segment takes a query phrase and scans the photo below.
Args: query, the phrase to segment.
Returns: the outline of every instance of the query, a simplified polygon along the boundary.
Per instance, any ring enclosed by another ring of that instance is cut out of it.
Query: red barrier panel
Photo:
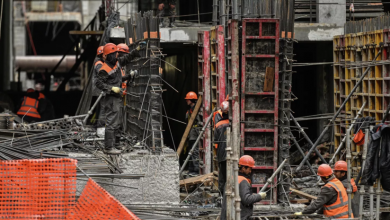
[[[76,168],[77,160],[66,158],[60,159],[46,159],[28,160],[0,161],[0,219],[65,219],[68,212],[75,204],[76,182]]]
[[[140,219],[125,207],[111,195],[101,187],[97,183],[91,179],[89,179],[76,205],[70,212],[67,219],[88,220],[138,220]]]

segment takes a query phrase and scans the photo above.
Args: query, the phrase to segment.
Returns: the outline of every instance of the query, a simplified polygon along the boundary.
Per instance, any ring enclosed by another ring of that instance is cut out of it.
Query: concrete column
[[[316,3],[336,3],[334,4],[317,4],[316,7],[316,19],[317,23],[320,23],[335,24],[338,26],[344,26],[344,24],[346,20],[346,0],[316,0]]]

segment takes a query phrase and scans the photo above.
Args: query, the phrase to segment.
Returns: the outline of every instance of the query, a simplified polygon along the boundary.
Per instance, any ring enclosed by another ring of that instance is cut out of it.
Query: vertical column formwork
[[[278,137],[279,75],[279,19],[242,19],[242,42],[241,73],[241,121],[246,123],[241,123],[241,147],[245,154],[251,155],[256,161],[255,167],[253,170],[253,181],[252,186],[258,192],[264,185],[266,181],[278,167]],[[269,193],[267,198],[259,203],[265,204],[277,203],[277,194],[275,189],[272,189],[272,193]],[[275,177],[274,183],[277,182]]]
[[[210,31],[199,31],[198,34],[198,93],[203,96],[202,110],[198,113],[203,115],[203,123],[205,123],[211,112],[211,103],[210,84],[211,86],[210,77],[210,37]],[[210,126],[208,126],[200,142],[200,157],[203,162],[201,173],[206,174],[211,172],[212,164],[211,152],[212,146],[211,135],[211,131]]]

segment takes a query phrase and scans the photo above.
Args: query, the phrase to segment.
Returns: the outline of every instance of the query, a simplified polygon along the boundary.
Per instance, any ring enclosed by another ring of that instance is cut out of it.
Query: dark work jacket
[[[254,203],[261,201],[261,196],[252,192],[251,181],[241,173],[239,173],[238,181],[239,183],[239,193],[241,201],[240,205],[241,211],[241,220],[246,220],[250,218],[252,216],[253,212],[253,207]]]
[[[116,64],[112,64],[108,62],[105,62],[98,73],[97,79],[95,84],[97,88],[101,90],[107,94],[116,95],[120,97],[121,95],[120,93],[116,94],[110,90],[113,87],[117,87],[121,88],[121,86],[122,82],[128,80],[128,76],[124,77],[122,77],[122,71],[121,67],[126,65],[130,63],[134,58],[139,57],[139,54],[137,50],[133,50],[128,54],[127,54],[122,57],[118,57],[117,59],[117,63]],[[112,70],[108,72],[104,70],[105,64],[109,66],[108,67],[112,69]]]
[[[389,125],[381,123],[374,127],[370,132],[370,141],[367,153],[367,157],[360,184],[363,185],[368,185],[372,186],[378,177],[379,178],[381,175],[381,183],[384,190],[390,191],[390,129]]]
[[[309,214],[316,213],[316,211],[320,209],[325,205],[330,205],[336,202],[338,193],[337,194],[336,190],[330,187],[322,187],[319,195],[316,200],[312,201],[313,202],[302,211],[303,214]],[[336,177],[333,177],[328,180],[331,180],[335,178]]]
[[[218,162],[226,161],[226,145],[227,136],[226,131],[229,126],[229,120],[227,115],[224,117],[221,116],[221,118],[218,122],[215,127],[216,127],[214,131],[214,137],[215,145],[217,148],[217,158]]]
[[[94,70],[92,78],[92,92],[93,96],[99,96],[101,91],[101,90],[96,87],[97,78],[100,70],[103,65],[104,61],[97,57],[95,60],[94,65]]]
[[[193,141],[194,141],[198,138],[200,131],[201,128],[202,130],[202,118],[198,110],[198,114],[197,114],[193,123],[193,125],[190,131],[188,136],[188,140]],[[187,123],[188,123],[190,119],[196,105],[196,102],[186,113],[186,119]]]

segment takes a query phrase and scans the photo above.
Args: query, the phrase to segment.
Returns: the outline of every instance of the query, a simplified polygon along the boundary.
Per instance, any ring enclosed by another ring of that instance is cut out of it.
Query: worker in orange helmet
[[[164,12],[165,4],[163,3],[168,3],[169,11],[169,27],[175,27],[175,23],[174,25],[176,14],[176,0],[159,0],[157,1],[158,5],[158,12],[157,17],[159,17],[160,21],[160,27],[165,27],[164,22],[164,18],[165,10]],[[168,2],[165,2],[166,1]]]
[[[96,87],[97,75],[104,63],[103,54],[103,52],[104,46],[99,46],[97,50],[97,54],[94,63],[94,72],[92,78],[92,92],[93,96],[99,96],[101,92],[101,90]],[[98,118],[97,126],[100,127],[104,127],[105,125],[105,120],[104,103],[102,100],[100,103],[99,115]]]
[[[351,177],[351,181],[352,182],[348,183],[347,174],[348,169],[347,164],[347,162],[340,160],[335,163],[334,170],[334,174],[337,179],[340,180],[346,190],[350,184],[353,193],[357,191],[357,187],[355,181]]]
[[[147,43],[145,42],[141,42],[136,49],[121,57],[118,57],[117,45],[110,43],[106,44],[103,49],[103,53],[104,63],[98,73],[95,85],[106,94],[102,102],[104,102],[105,118],[106,127],[105,130],[105,150],[107,154],[120,154],[121,150],[115,148],[115,142],[119,142],[118,137],[114,134],[119,133],[120,123],[120,107],[122,103],[121,86],[123,81],[127,80],[127,76],[123,77],[121,67],[127,65],[134,59],[140,56],[138,51]]]
[[[191,149],[199,135],[199,130],[201,126],[202,119],[200,115],[201,114],[197,114],[194,121],[191,129],[188,136],[188,145]],[[199,174],[199,148],[197,147],[196,146],[191,156],[189,166],[189,176],[195,176]],[[189,92],[188,92],[185,98],[188,109],[186,113],[186,120],[189,122],[194,110],[198,97],[196,93],[191,91]]]
[[[348,218],[348,198],[347,193],[343,185],[333,174],[333,172],[330,166],[326,164],[323,164],[319,166],[317,173],[325,184],[321,189],[320,195],[308,206],[301,212],[296,212],[295,215],[310,214],[315,213],[321,208],[323,208],[323,213],[326,217],[334,219],[339,219]],[[351,216],[353,219],[353,215],[351,212]]]
[[[129,49],[129,48],[126,44],[122,43],[117,45],[118,57],[122,57],[130,52]],[[123,97],[126,94],[127,90],[127,81],[128,80],[122,82]],[[125,77],[125,72],[124,68],[126,68],[122,66],[122,76]]]
[[[226,142],[227,138],[226,134],[226,130],[229,126],[229,101],[225,101],[221,103],[221,109],[217,111],[217,113],[214,118],[215,118],[215,123],[217,123],[213,126],[215,127],[214,134],[214,140],[217,153],[216,155],[218,162],[218,186],[221,193],[224,194],[225,190],[226,176]]]
[[[255,162],[253,158],[248,155],[243,155],[239,160],[239,171],[238,176],[239,190],[240,200],[241,198],[240,205],[241,212],[240,214],[241,220],[249,220],[253,213],[253,205],[261,200],[266,198],[267,194],[265,192],[253,193],[251,184],[252,178],[252,170],[255,166]],[[226,220],[226,196],[224,196],[220,220]]]

